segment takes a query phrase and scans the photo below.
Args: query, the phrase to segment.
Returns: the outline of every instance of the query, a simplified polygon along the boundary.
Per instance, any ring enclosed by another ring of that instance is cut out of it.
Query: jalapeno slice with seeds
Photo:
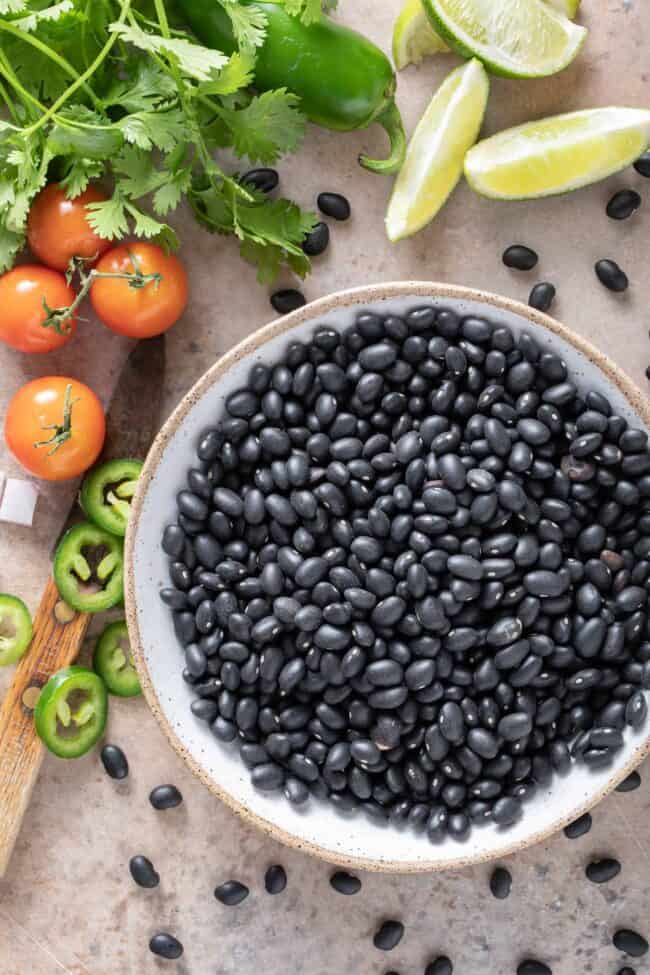
[[[134,459],[121,459],[106,462],[92,469],[86,477],[81,488],[80,503],[87,516],[99,527],[117,536],[125,536],[131,503],[142,467],[142,462]]]
[[[56,550],[53,569],[55,582],[63,600],[79,612],[92,613],[106,610],[118,604],[123,596],[123,544],[121,539],[89,522],[82,522],[72,527],[63,537]]]
[[[23,601],[17,597],[7,594],[0,593],[0,667],[14,663],[20,659],[32,640],[32,622],[30,613]]]
[[[95,671],[103,680],[110,694],[122,697],[128,697],[137,696],[142,692],[137,672],[135,668],[129,643],[127,626],[125,620],[119,620],[109,624],[101,634],[95,646],[93,657],[93,667]]]
[[[48,750],[59,757],[67,759],[77,758],[89,751],[102,735],[106,724],[108,703],[107,692],[102,679],[91,670],[77,665],[61,669],[52,676],[42,690],[34,712],[36,731]]]

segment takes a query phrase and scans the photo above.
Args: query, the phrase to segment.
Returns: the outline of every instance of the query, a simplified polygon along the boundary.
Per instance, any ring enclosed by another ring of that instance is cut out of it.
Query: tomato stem
[[[47,439],[42,441],[38,441],[33,444],[34,448],[49,446],[52,448],[47,452],[47,456],[54,454],[59,448],[64,443],[71,437],[72,431],[72,407],[79,399],[72,400],[72,384],[67,384],[64,396],[64,401],[63,420],[61,424],[56,424],[41,426],[44,431],[53,431],[51,436]]]
[[[69,283],[75,272],[79,273],[81,286],[73,302],[68,306],[56,309],[51,309],[43,298],[43,305],[47,316],[42,325],[46,328],[53,328],[58,334],[65,335],[70,331],[70,321],[91,289],[94,282],[100,279],[112,279],[125,280],[131,288],[142,289],[152,284],[157,291],[164,276],[159,272],[143,273],[139,260],[133,252],[129,251],[128,255],[134,270],[130,272],[100,272],[93,268],[87,274],[82,267],[86,261],[81,258],[72,258],[66,277]],[[94,257],[87,260],[95,260]]]

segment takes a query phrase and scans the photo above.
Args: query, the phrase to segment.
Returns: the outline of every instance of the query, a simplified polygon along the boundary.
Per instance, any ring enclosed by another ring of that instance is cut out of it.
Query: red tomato
[[[32,474],[40,478],[55,481],[76,477],[93,465],[101,451],[105,436],[105,418],[101,404],[93,391],[84,384],[74,379],[59,376],[35,379],[19,389],[9,404],[5,424],[5,437],[8,447],[19,462]]]
[[[75,293],[61,273],[38,265],[21,265],[0,276],[0,340],[20,351],[34,353],[48,352],[65,344],[75,334],[76,318],[64,320],[57,329],[52,325],[44,326],[47,316],[44,303],[52,310],[65,308],[71,305],[75,298]]]
[[[174,255],[166,255],[162,249],[156,245],[144,242],[135,242],[114,247],[103,256],[95,267],[96,272],[130,274],[140,271],[142,275],[160,274],[159,283],[152,280],[139,286],[133,281],[109,277],[94,281],[90,291],[90,298],[97,315],[107,327],[119,334],[140,339],[154,336],[167,330],[178,320],[186,306],[188,294],[187,276],[182,264]]]
[[[106,195],[94,187],[89,187],[75,199],[68,199],[58,184],[52,183],[45,187],[36,198],[30,210],[27,226],[27,235],[30,248],[37,257],[48,266],[61,271],[67,270],[71,259],[75,257],[90,259],[97,258],[110,247],[111,242],[97,235],[88,222],[86,204],[107,200]]]

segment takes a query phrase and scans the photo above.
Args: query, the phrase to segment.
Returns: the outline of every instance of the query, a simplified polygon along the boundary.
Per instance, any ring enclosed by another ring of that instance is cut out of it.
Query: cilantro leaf
[[[220,114],[229,130],[234,150],[238,156],[246,156],[252,161],[259,161],[266,164],[275,162],[283,153],[293,151],[298,145],[303,137],[305,126],[305,119],[298,109],[300,98],[283,88],[265,92],[252,98],[248,105],[237,110],[223,108]]]
[[[12,14],[22,12],[25,8],[26,0],[0,0],[0,15]]]
[[[283,4],[290,15],[297,17],[306,25],[313,23],[319,19],[322,12],[327,12],[333,9],[337,6],[337,0],[278,0]]]
[[[74,5],[72,0],[61,0],[61,1],[43,9],[34,11],[25,16],[13,21],[14,26],[26,32],[34,32],[43,21],[56,21],[64,14],[73,10]]]
[[[138,112],[124,117],[117,124],[126,141],[146,150],[156,147],[164,151],[171,151],[179,141],[183,139],[187,129],[186,117],[180,109],[171,109],[167,111]]]
[[[244,50],[253,49],[262,45],[264,41],[267,21],[266,15],[262,9],[253,5],[245,5],[235,0],[222,0],[222,5],[231,20],[234,35],[239,47]]]
[[[108,28],[110,32],[118,34],[122,40],[151,53],[167,56],[177,63],[183,73],[200,81],[208,81],[212,72],[221,69],[229,59],[221,52],[207,48],[181,37],[165,38],[160,35],[146,32],[136,25],[113,23]]]
[[[25,243],[25,234],[11,230],[2,224],[0,224],[0,271],[4,272],[12,266],[17,255],[23,247]]]
[[[119,151],[123,144],[124,138],[119,129],[112,125],[109,118],[80,104],[66,106],[58,114],[59,120],[51,128],[48,137],[47,144],[53,155],[72,155],[90,159],[105,160]]]
[[[102,100],[104,106],[118,106],[127,112],[152,111],[162,104],[172,100],[177,94],[175,83],[168,73],[164,71],[154,63],[144,60],[138,60],[136,72],[127,78],[121,78],[112,83]]]
[[[191,171],[188,166],[172,174],[169,172],[167,181],[154,193],[153,200],[153,208],[156,214],[160,216],[164,216],[179,205],[183,196],[188,190],[191,184]]]
[[[64,177],[60,181],[60,185],[64,190],[68,198],[72,199],[84,192],[91,180],[100,178],[104,171],[104,164],[101,160],[78,157],[73,157]]]
[[[108,240],[123,237],[129,230],[129,225],[124,196],[117,190],[108,200],[87,204],[86,208],[88,212],[88,222],[98,235]]]
[[[253,55],[245,51],[233,53],[227,63],[218,74],[208,81],[201,84],[198,89],[199,93],[205,95],[230,95],[251,84],[253,80],[253,73],[255,60]]]
[[[151,154],[135,146],[127,145],[115,159],[112,167],[119,180],[119,186],[122,192],[131,199],[136,199],[151,192],[159,186],[159,174],[153,163]]]

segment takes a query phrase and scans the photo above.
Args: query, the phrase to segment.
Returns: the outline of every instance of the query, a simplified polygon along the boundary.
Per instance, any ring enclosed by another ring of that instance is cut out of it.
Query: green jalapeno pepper
[[[32,636],[32,620],[28,609],[20,598],[10,595],[0,593],[0,666],[12,664],[19,660],[31,642]]]
[[[87,516],[98,526],[115,535],[124,536],[130,511],[130,503],[135,491],[136,483],[143,466],[141,461],[132,459],[111,460],[94,468],[86,477],[83,483],[80,496],[80,503]]]
[[[393,173],[401,167],[405,152],[405,137],[401,117],[394,100],[396,80],[391,64],[381,49],[363,36],[323,16],[308,26],[289,14],[282,5],[256,1],[254,5],[264,12],[267,21],[265,42],[256,50],[254,85],[260,91],[284,87],[300,97],[302,110],[310,120],[323,127],[343,131],[362,129],[375,122],[383,126],[389,136],[391,148],[390,156],[383,160],[374,160],[362,155],[359,160],[364,167],[377,173]],[[231,55],[237,48],[230,18],[217,0],[178,0],[177,5],[185,20],[202,43]]]
[[[63,537],[56,550],[53,569],[55,583],[63,600],[79,612],[92,613],[103,611],[117,605],[123,598],[123,544],[121,539],[89,522],[83,522],[72,527]]]
[[[125,620],[120,620],[109,624],[101,634],[95,646],[93,657],[93,667],[95,671],[103,680],[109,692],[114,695],[122,697],[131,697],[141,694],[141,688],[137,672],[134,665],[128,642],[128,632]]]
[[[36,731],[48,749],[59,757],[69,759],[78,757],[89,751],[102,735],[106,723],[108,704],[107,693],[103,682],[97,674],[86,668],[78,666],[70,666],[59,671],[51,677],[41,692],[34,713]]]

